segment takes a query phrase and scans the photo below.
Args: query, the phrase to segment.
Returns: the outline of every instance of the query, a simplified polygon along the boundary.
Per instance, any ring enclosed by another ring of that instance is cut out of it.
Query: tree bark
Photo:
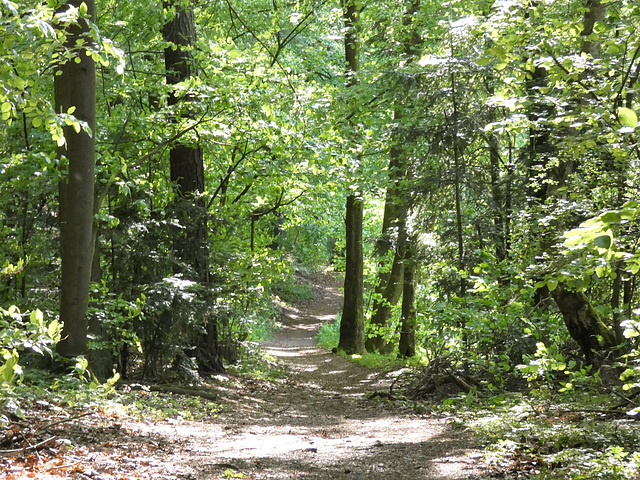
[[[587,298],[584,293],[571,291],[562,285],[558,286],[551,294],[563,316],[564,321],[571,336],[580,346],[588,363],[593,363],[593,351],[605,348],[610,348],[617,345],[615,334],[610,328],[606,326]]]
[[[340,336],[338,349],[350,354],[361,354],[365,353],[364,338],[363,294],[363,250],[362,239],[363,217],[363,200],[358,193],[347,196],[345,225],[346,237],[346,264],[344,288],[344,302],[340,330]],[[345,29],[345,57],[347,65],[346,73],[347,77],[347,88],[357,85],[357,73],[359,69],[359,51],[358,40],[359,10],[354,0],[342,0],[343,18]]]
[[[170,148],[170,179],[176,184],[178,196],[176,203],[176,211],[183,229],[174,246],[178,257],[195,270],[198,281],[205,281],[208,267],[203,250],[206,246],[204,233],[206,233],[206,216],[202,214],[202,202],[196,197],[204,191],[204,170],[203,151],[200,145],[194,145],[178,142]],[[164,0],[163,5],[166,10],[176,10],[173,18],[163,26],[163,39],[171,44],[164,51],[167,85],[174,85],[184,81],[193,76],[192,61],[189,49],[195,41],[195,19],[191,4],[172,0]],[[169,91],[168,104],[179,109],[180,105],[190,103],[190,97],[178,98],[173,90]],[[172,120],[176,123],[179,113]]]
[[[500,184],[500,164],[499,141],[497,135],[491,133],[487,141],[489,151],[491,191],[494,215],[494,243],[496,262],[501,262],[506,259],[507,254],[505,236],[505,229],[504,200],[502,190]]]
[[[57,150],[61,165],[65,163],[63,159],[68,160],[68,172],[59,183],[59,201],[60,237],[62,270],[60,296],[60,319],[63,323],[62,339],[57,346],[58,354],[68,358],[85,354],[87,347],[87,312],[93,253],[92,239],[95,159],[95,116],[96,68],[93,59],[86,55],[86,46],[91,40],[89,27],[86,19],[82,18],[77,23],[68,27],[66,34],[65,48],[72,52],[72,58],[59,66],[54,79],[55,110],[59,113],[66,113],[74,106],[73,116],[86,123],[91,133],[82,128],[78,133],[70,125],[63,128],[66,144]],[[89,19],[95,18],[95,1],[85,0]],[[84,0],[71,0],[65,3],[66,7],[80,7]],[[79,42],[84,42],[84,46],[78,47]]]
[[[403,106],[406,102],[408,94],[404,88],[401,93],[402,97],[394,105],[394,124],[400,125],[394,135],[394,140],[389,152],[389,185],[386,194],[381,236],[377,243],[377,254],[381,257],[386,256],[390,249],[394,247],[394,256],[391,270],[386,269],[383,261],[380,262],[379,271],[374,294],[374,301],[370,323],[370,334],[366,341],[366,350],[389,354],[394,349],[394,343],[387,340],[383,332],[391,317],[393,308],[399,301],[403,293],[404,265],[404,254],[406,239],[407,218],[410,207],[403,183],[407,178],[408,162],[404,145],[414,140],[415,134],[406,132],[401,126],[403,118]],[[405,0],[406,9],[403,15],[403,32],[407,35],[402,42],[402,51],[403,61],[410,62],[416,57],[418,48],[422,40],[417,30],[413,25],[416,15],[420,8],[421,0]]]
[[[375,297],[372,316],[370,322],[371,332],[366,341],[366,349],[369,351],[377,351],[381,353],[390,353],[394,346],[393,342],[389,342],[385,337],[383,330],[391,317],[392,310],[401,298],[403,290],[404,268],[404,254],[406,242],[406,218],[403,218],[396,226],[399,230],[397,239],[394,250],[394,257],[390,272],[381,272],[379,275],[379,282],[375,290]]]
[[[363,257],[362,234],[363,210],[363,200],[354,195],[350,195],[347,199],[345,224],[346,228],[346,258],[344,292],[344,300],[340,330],[340,335],[338,349],[350,354],[365,354],[364,335],[363,294]]]
[[[570,290],[565,284],[560,284],[550,293],[563,317],[564,322],[570,335],[579,345],[588,363],[594,363],[594,351],[616,346],[616,336],[614,331],[606,325],[583,292]],[[531,162],[531,174],[543,180],[537,189],[531,189],[532,197],[540,205],[559,198],[558,190],[573,172],[574,161],[560,161],[555,167],[550,167],[549,157],[555,152],[555,147],[552,143],[550,127],[533,129],[530,134]],[[599,0],[586,0],[586,9],[581,35],[584,40],[579,51],[597,58],[600,48],[599,42],[588,39],[596,22],[604,20],[605,8]],[[551,230],[542,233],[541,250],[551,254],[558,233],[565,223],[560,219],[556,219]],[[538,67],[533,74],[533,86],[542,86],[546,81],[546,71]],[[551,107],[545,106],[538,116],[550,118],[549,111]],[[581,102],[578,100],[575,108],[579,108]],[[589,71],[582,74],[588,75]]]
[[[170,149],[170,177],[177,187],[177,196],[175,207],[179,223],[183,227],[174,241],[176,256],[187,266],[191,268],[197,282],[206,283],[209,279],[207,236],[208,236],[205,202],[198,196],[205,191],[203,150],[200,145],[177,142]],[[174,85],[186,80],[193,75],[193,63],[190,51],[196,38],[195,18],[192,1],[163,0],[163,6],[167,11],[174,12],[174,17],[163,26],[163,38],[172,45],[165,48],[164,53],[167,85]],[[199,333],[196,348],[196,360],[200,369],[207,372],[223,372],[224,368],[219,354],[217,321],[214,317],[204,325],[205,333]],[[194,100],[189,97],[178,98],[174,90],[170,90],[167,103],[179,110],[181,106],[187,107]],[[178,112],[172,121],[177,121]],[[190,117],[190,111],[185,115]]]
[[[404,262],[404,272],[402,300],[401,329],[399,344],[399,357],[411,357],[415,356],[415,333],[417,321],[415,302],[416,260],[414,256],[414,245],[412,239],[408,239]]]

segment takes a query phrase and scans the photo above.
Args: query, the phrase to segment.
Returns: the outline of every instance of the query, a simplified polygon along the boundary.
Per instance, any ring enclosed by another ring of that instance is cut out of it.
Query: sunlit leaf
[[[635,112],[629,108],[623,107],[618,108],[618,116],[619,120],[622,125],[627,127],[636,128],[638,124],[638,118]]]

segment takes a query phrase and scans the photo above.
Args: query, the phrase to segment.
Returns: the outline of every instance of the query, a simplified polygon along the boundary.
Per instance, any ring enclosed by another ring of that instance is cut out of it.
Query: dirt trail
[[[264,346],[265,350],[285,364],[290,374],[282,383],[257,382],[255,386],[245,385],[241,392],[228,389],[225,410],[216,421],[206,424],[194,422],[189,426],[173,425],[172,433],[182,438],[178,462],[191,471],[186,476],[182,469],[180,477],[198,480],[222,478],[232,472],[256,479],[347,479],[351,480],[390,479],[398,480],[479,478],[482,474],[481,454],[471,448],[466,434],[452,432],[445,421],[391,410],[366,396],[375,389],[382,389],[390,381],[383,374],[362,368],[338,356],[315,346],[315,336],[320,325],[333,319],[341,305],[340,280],[334,276],[315,276],[315,299],[284,310],[283,328]]]

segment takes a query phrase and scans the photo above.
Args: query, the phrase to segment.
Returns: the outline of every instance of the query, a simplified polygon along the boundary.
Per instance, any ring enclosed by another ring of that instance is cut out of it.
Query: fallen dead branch
[[[49,438],[34,445],[30,445],[21,448],[9,450],[0,450],[0,454],[6,454],[21,453],[39,449],[45,446],[57,438],[53,436]]]
[[[47,430],[51,428],[60,424],[66,423],[85,417],[91,415],[95,413],[94,411],[87,412],[52,422],[43,426],[41,426],[35,429],[36,432],[42,430]]]

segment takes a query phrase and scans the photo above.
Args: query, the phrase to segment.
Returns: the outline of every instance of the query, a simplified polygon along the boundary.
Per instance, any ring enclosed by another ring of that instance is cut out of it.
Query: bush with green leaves
[[[29,313],[22,314],[16,306],[11,306],[7,310],[0,308],[0,353],[4,362],[0,369],[0,382],[3,386],[13,384],[22,373],[22,368],[19,363],[21,353],[28,351],[34,352],[40,355],[52,355],[52,348],[60,339],[61,325],[56,319],[47,324],[41,311],[35,310]]]

